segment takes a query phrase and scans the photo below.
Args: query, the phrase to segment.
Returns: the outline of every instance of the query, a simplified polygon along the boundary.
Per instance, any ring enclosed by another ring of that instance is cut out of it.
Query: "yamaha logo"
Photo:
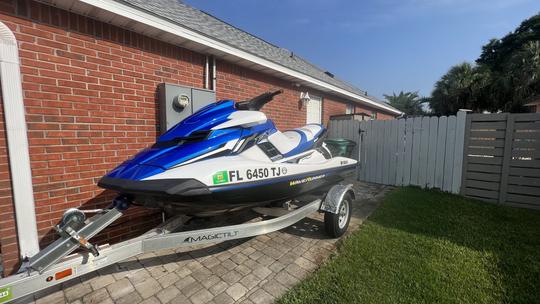
[[[219,233],[213,234],[203,235],[196,237],[188,237],[184,239],[183,243],[195,243],[205,241],[219,240],[224,239],[233,238],[238,235],[238,231],[232,231],[230,232]]]

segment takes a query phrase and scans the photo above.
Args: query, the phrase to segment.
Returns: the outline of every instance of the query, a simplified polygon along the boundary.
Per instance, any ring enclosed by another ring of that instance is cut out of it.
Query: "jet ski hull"
[[[134,203],[151,208],[161,208],[177,213],[197,215],[234,210],[292,199],[298,199],[310,193],[323,192],[342,179],[344,174],[354,171],[356,160],[333,154],[324,145],[325,128],[318,124],[309,124],[297,129],[280,132],[260,109],[281,91],[263,94],[248,101],[236,103],[231,100],[220,101],[202,108],[161,135],[154,145],[143,150],[108,173],[98,184],[102,188],[114,190]]]
[[[305,195],[325,192],[333,185],[341,181],[347,176],[354,172],[356,165],[350,165],[327,170],[314,171],[307,173],[241,183],[209,186],[195,179],[183,178],[144,180],[140,181],[134,180],[105,177],[98,182],[100,187],[117,191],[128,197],[138,204],[151,208],[162,208],[185,214],[198,215],[206,213],[211,214],[230,211],[269,204],[269,203],[296,199],[302,200]]]

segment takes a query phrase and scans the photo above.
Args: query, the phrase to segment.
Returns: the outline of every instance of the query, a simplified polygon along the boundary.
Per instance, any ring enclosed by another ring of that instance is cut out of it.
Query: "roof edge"
[[[167,19],[162,18],[144,10],[113,0],[45,0],[53,4],[66,4],[72,6],[77,2],[83,3],[99,9],[105,10],[109,12],[151,27],[197,43],[216,50],[251,62],[299,79],[320,87],[324,88],[340,95],[346,96],[371,107],[380,109],[398,115],[402,114],[402,112],[388,105],[381,104],[371,100],[365,96],[360,95],[338,87],[334,85],[271,61],[243,50],[204,34],[193,30]]]

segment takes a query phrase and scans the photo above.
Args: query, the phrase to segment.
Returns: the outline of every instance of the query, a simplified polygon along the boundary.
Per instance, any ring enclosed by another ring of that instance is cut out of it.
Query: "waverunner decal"
[[[242,172],[239,170],[225,170],[217,172],[212,176],[213,185],[217,185],[232,182],[241,182],[246,180],[250,181],[268,178],[279,177],[287,174],[287,169],[284,167],[270,167],[266,168],[261,168],[247,169]]]
[[[320,175],[307,177],[302,179],[297,180],[293,180],[289,182],[289,185],[292,186],[302,184],[316,180],[324,178],[326,175],[327,174],[322,174]]]

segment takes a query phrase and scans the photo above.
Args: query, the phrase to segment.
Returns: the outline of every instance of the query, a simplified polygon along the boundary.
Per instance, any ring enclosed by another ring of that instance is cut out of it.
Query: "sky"
[[[540,0],[361,0],[211,0],[183,0],[187,4],[207,12],[239,28],[257,36],[271,43],[290,50],[314,64],[361,89],[367,90],[369,94],[382,98],[384,94],[403,91],[419,91],[421,96],[429,96],[436,81],[453,65],[466,61],[472,62],[479,56],[482,46],[492,38],[500,38],[517,27],[524,20],[540,11]]]

